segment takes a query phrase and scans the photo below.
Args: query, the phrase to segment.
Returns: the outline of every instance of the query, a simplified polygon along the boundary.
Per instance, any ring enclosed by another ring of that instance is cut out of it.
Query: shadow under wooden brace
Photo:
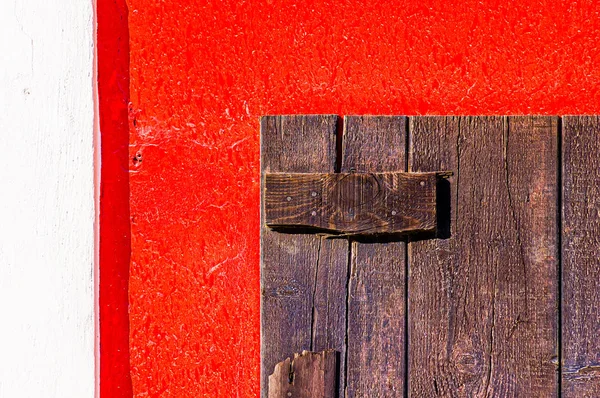
[[[261,119],[262,212],[261,253],[262,315],[261,322],[261,393],[264,398],[284,397],[291,392],[293,397],[400,396],[405,388],[405,241],[408,234],[417,239],[436,237],[442,229],[440,219],[449,220],[444,204],[450,200],[439,196],[449,192],[444,181],[452,172],[407,173],[407,121],[406,117],[346,117],[341,137],[337,133],[338,117],[329,115],[300,116],[268,116]],[[335,377],[329,377],[335,359]],[[323,387],[324,379],[334,384]],[[341,172],[336,172],[335,164],[341,165]],[[348,239],[326,239],[340,236]],[[322,353],[306,352],[328,350]]]

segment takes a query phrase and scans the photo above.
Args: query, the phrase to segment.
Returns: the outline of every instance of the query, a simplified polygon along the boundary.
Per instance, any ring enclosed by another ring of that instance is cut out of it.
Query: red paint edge
[[[96,141],[100,146],[97,150],[97,205],[97,268],[96,273],[97,299],[97,360],[97,387],[96,396],[109,398],[133,397],[130,372],[128,294],[129,267],[131,252],[128,159],[129,132],[128,123],[129,89],[129,43],[128,12],[126,0],[97,0],[96,18],[97,22],[97,99],[99,130]]]

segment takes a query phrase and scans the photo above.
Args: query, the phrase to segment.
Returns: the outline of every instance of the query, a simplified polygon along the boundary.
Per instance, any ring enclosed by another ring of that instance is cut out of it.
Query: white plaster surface
[[[94,109],[94,11],[92,0],[0,0],[0,397],[47,397],[82,398],[94,396],[94,171],[93,165]]]

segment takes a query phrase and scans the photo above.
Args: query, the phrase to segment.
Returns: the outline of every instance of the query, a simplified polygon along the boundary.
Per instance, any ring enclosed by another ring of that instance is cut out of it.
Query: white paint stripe
[[[63,397],[86,398],[94,395],[94,311],[93,256],[94,234],[93,138],[94,118],[93,83],[93,2],[78,0],[2,0],[0,4],[0,363],[0,397]]]
[[[99,274],[100,258],[99,254],[100,242],[100,197],[101,167],[101,144],[100,121],[99,96],[98,65],[98,41],[97,0],[92,0],[93,14],[93,41],[94,45],[93,62],[93,94],[94,106],[93,113],[94,117],[93,122],[93,143],[94,149],[93,153],[94,171],[94,241],[93,274],[94,282],[93,286],[94,292],[94,393],[94,398],[100,398],[100,336],[99,295],[100,279]]]

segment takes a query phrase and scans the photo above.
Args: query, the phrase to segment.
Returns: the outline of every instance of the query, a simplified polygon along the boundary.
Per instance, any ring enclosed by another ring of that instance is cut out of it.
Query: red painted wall
[[[399,2],[342,0],[310,2],[267,1],[128,0],[130,102],[128,167],[120,163],[116,175],[129,168],[131,227],[131,263],[129,272],[130,370],[134,396],[162,397],[249,397],[258,395],[259,371],[259,115],[297,113],[374,114],[550,114],[600,113],[600,4],[593,1],[540,1],[536,2],[409,0]],[[101,148],[107,158],[121,154],[121,142]],[[99,10],[124,0],[99,0]],[[107,55],[99,57],[100,65],[118,62]],[[101,115],[111,111],[111,105],[101,101]],[[118,337],[126,326],[120,321],[116,323]],[[109,88],[109,72],[99,75]],[[123,275],[103,281],[123,283]],[[107,34],[101,41],[126,37]],[[114,29],[125,31],[127,19]],[[115,389],[128,382],[117,378]]]

